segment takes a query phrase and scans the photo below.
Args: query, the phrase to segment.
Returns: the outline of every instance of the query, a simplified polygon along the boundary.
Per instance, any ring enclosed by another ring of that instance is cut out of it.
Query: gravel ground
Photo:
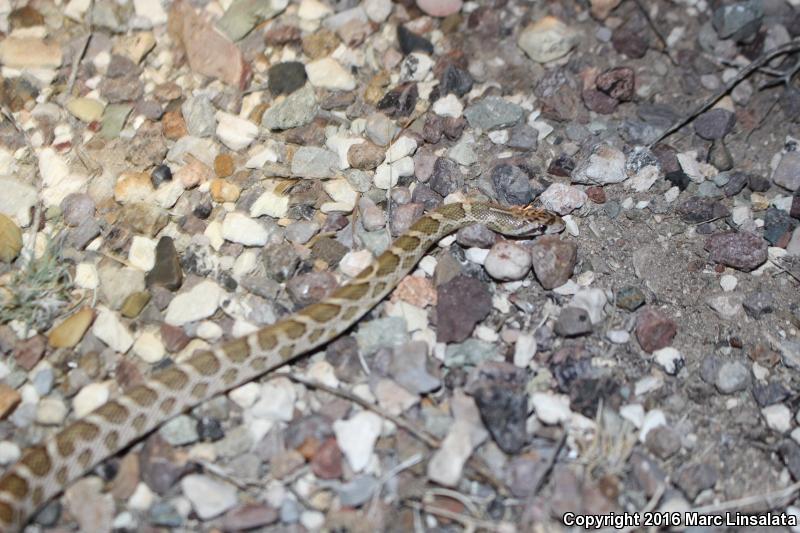
[[[634,525],[666,518],[678,530],[700,517],[694,531],[756,530],[766,523],[799,532],[800,433],[797,372],[800,368],[800,84],[800,4],[796,0],[656,1],[267,0],[0,2],[0,62],[2,66],[0,152],[0,465],[12,465],[22,451],[156,370],[216,342],[242,335],[289,315],[351,279],[418,217],[444,203],[474,199],[545,207],[565,217],[565,233],[511,241],[475,225],[441,241],[387,299],[342,337],[280,371],[203,403],[92,470],[34,517],[29,531],[561,531],[613,513]],[[779,45],[786,51],[733,85],[738,71]],[[702,522],[729,510],[734,524]],[[692,120],[664,138],[661,134],[685,118]]]

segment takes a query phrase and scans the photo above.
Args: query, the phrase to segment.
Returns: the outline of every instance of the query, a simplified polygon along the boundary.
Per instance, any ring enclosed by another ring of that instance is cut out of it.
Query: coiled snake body
[[[175,416],[210,398],[256,378],[332,340],[350,327],[386,296],[416,264],[430,247],[445,236],[467,225],[481,223],[498,232],[510,236],[528,236],[543,232],[554,233],[564,228],[560,217],[547,211],[533,208],[507,207],[484,203],[452,203],[439,208],[419,219],[382,254],[351,281],[320,302],[309,306],[285,319],[244,337],[221,344],[210,350],[197,351],[184,361],[153,373],[145,383],[133,387],[38,444],[26,449],[17,463],[10,467],[0,479],[0,528],[4,531],[20,530],[40,507],[99,462],[111,456]]]

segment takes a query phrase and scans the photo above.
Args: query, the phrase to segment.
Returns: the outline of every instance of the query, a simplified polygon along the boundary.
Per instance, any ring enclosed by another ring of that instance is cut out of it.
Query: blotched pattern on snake
[[[547,211],[530,207],[506,207],[484,203],[452,203],[439,208],[419,219],[366,269],[322,301],[307,307],[285,319],[246,336],[220,345],[210,350],[198,351],[184,361],[153,373],[145,383],[135,386],[38,444],[26,449],[17,463],[10,467],[0,479],[0,525],[3,531],[20,530],[37,509],[92,467],[177,415],[210,398],[256,378],[332,340],[350,327],[385,297],[416,264],[431,246],[447,235],[465,226],[481,223],[504,235],[524,237],[544,232],[553,233],[564,229],[560,217]]]

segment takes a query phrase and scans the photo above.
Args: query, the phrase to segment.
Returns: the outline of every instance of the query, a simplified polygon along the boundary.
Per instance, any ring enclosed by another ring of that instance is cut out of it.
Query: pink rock
[[[438,17],[445,17],[459,12],[463,4],[463,0],[417,0],[417,5],[422,11],[431,16]]]
[[[203,75],[219,79],[229,85],[244,89],[247,85],[252,75],[252,71],[237,46],[224,35],[215,29],[207,19],[200,15],[184,0],[177,0],[170,10],[168,27],[170,33],[176,41],[181,43],[185,49],[188,61],[192,70]]]

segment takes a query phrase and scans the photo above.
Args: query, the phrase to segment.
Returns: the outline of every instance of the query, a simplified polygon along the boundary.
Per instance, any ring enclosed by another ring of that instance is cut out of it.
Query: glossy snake
[[[9,468],[0,480],[0,525],[3,531],[20,530],[41,506],[92,467],[126,447],[173,417],[212,397],[256,378],[332,340],[350,327],[385,297],[416,264],[431,246],[447,235],[467,225],[481,223],[498,232],[510,236],[528,236],[543,232],[554,233],[564,228],[560,217],[545,210],[530,208],[510,208],[484,203],[452,203],[439,208],[419,219],[382,254],[351,281],[320,302],[309,306],[287,318],[244,337],[221,344],[211,350],[197,351],[184,361],[155,372],[142,384],[133,387],[38,444],[26,449],[18,462]]]

